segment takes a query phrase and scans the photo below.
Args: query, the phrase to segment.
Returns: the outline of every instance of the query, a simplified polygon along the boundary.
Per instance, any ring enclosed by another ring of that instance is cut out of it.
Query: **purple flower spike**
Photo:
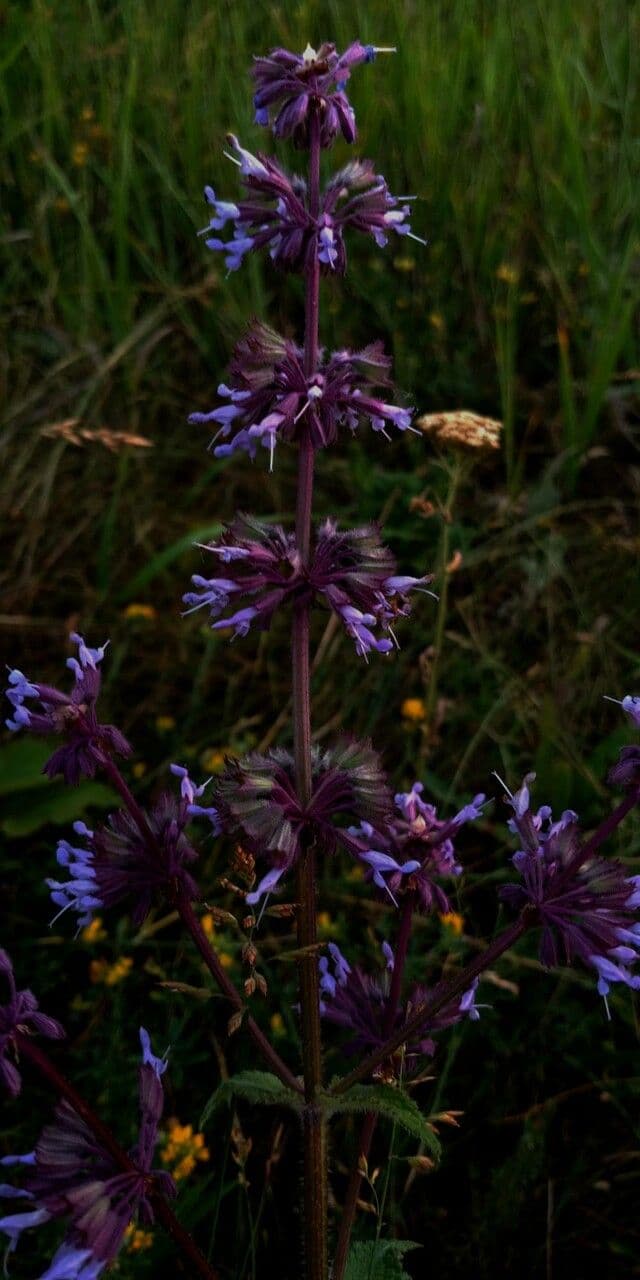
[[[224,153],[239,169],[247,194],[236,202],[218,200],[212,187],[205,187],[205,199],[215,212],[208,225],[199,232],[210,250],[223,253],[229,271],[237,270],[249,252],[266,249],[274,263],[285,270],[303,271],[317,259],[325,273],[345,273],[347,260],[343,233],[350,228],[370,236],[379,247],[385,247],[390,232],[413,239],[424,245],[427,241],[411,232],[409,197],[398,198],[390,192],[383,177],[377,174],[371,161],[353,161],[335,174],[321,194],[318,216],[312,216],[309,209],[307,183],[299,177],[287,175],[273,159],[261,153],[255,156],[242,147],[235,135],[227,135],[232,152]],[[228,223],[232,224],[232,237],[225,240],[209,232],[223,230]]]
[[[37,999],[29,989],[17,991],[11,960],[6,952],[0,948],[0,975],[4,975],[9,991],[8,1003],[0,1005],[0,1082],[12,1097],[17,1097],[21,1088],[21,1077],[15,1061],[17,1054],[17,1033],[27,1036],[38,1034],[50,1039],[64,1038],[66,1032],[58,1021],[39,1011]]]
[[[53,901],[60,909],[54,920],[70,908],[78,915],[78,929],[90,923],[94,910],[109,908],[129,899],[130,903],[133,923],[140,926],[148,914],[155,894],[160,893],[173,897],[177,889],[191,900],[198,897],[199,891],[189,869],[198,856],[184,833],[192,811],[201,807],[190,805],[184,791],[180,800],[169,794],[162,795],[145,816],[152,843],[126,811],[116,811],[103,826],[91,831],[82,823],[74,823],[74,832],[85,840],[85,846],[71,846],[65,839],[58,843],[57,863],[67,870],[68,880],[47,879]],[[219,830],[216,809],[201,810]]]
[[[422,800],[423,785],[417,781],[408,793],[397,793],[394,799],[396,812],[386,825],[376,828],[365,822],[352,830],[356,855],[367,866],[373,883],[387,893],[395,903],[398,895],[410,892],[416,894],[416,906],[426,912],[434,910],[445,913],[451,909],[449,899],[434,877],[459,875],[462,869],[456,858],[453,840],[463,825],[479,816],[485,803],[485,795],[479,794],[449,821],[438,818],[436,808]]]
[[[640,786],[640,745],[629,745],[621,748],[617,763],[610,769],[607,780],[612,785],[631,789]],[[626,695],[621,701],[607,696],[607,700],[618,703],[635,726],[640,728],[640,696]]]
[[[112,755],[129,756],[132,749],[117,727],[99,724],[96,712],[96,703],[100,690],[101,680],[99,666],[104,656],[106,644],[96,649],[88,648],[82,636],[74,632],[70,638],[78,647],[78,656],[69,658],[66,665],[74,673],[75,683],[69,696],[55,688],[30,681],[18,670],[11,670],[6,695],[13,708],[13,717],[6,720],[7,727],[14,732],[24,729],[39,735],[60,734],[66,738],[65,744],[57,749],[43,767],[43,771],[51,777],[61,773],[67,783],[75,785],[83,778],[92,778]],[[34,709],[25,704],[32,700],[37,703]]]
[[[620,705],[625,713],[636,727],[640,728],[640,696],[627,695],[621,700],[605,695],[605,699]]]
[[[346,1054],[350,1055],[367,1053],[380,1047],[388,1037],[389,1032],[386,1023],[390,978],[393,968],[393,953],[388,944],[382,944],[386,963],[386,972],[374,978],[359,967],[348,968],[342,979],[326,981],[326,969],[322,971],[324,980],[321,1013],[327,1020],[349,1032],[349,1038],[343,1046]],[[403,1074],[411,1076],[420,1068],[420,1058],[433,1055],[436,1049],[435,1034],[459,1022],[466,1017],[475,1022],[480,1016],[475,997],[478,979],[462,997],[457,997],[415,1031],[405,1049]],[[431,989],[417,983],[409,991],[406,1004],[398,1008],[392,1029],[396,1031],[431,994]],[[396,1057],[402,1059],[402,1051],[396,1051]],[[383,1074],[388,1074],[388,1068],[383,1068]],[[395,1071],[396,1065],[388,1064]]]
[[[522,877],[522,883],[505,886],[501,891],[501,897],[517,910],[529,906],[535,908],[542,927],[540,960],[548,968],[578,960],[598,973],[598,991],[606,998],[611,984],[620,982],[634,989],[640,988],[640,975],[633,974],[630,967],[640,958],[639,877],[627,877],[622,863],[595,857],[584,863],[575,864],[580,848],[577,815],[569,809],[554,823],[549,806],[542,806],[535,814],[530,808],[529,785],[534,775],[528,775],[521,789],[508,799],[515,816],[507,825],[521,837],[523,847],[514,854],[512,862]]]
[[[22,1231],[53,1219],[68,1219],[68,1234],[41,1280],[94,1280],[117,1256],[128,1225],[135,1214],[144,1224],[154,1223],[154,1210],[150,1191],[155,1190],[166,1196],[175,1196],[175,1186],[169,1174],[152,1168],[164,1098],[161,1078],[167,1063],[152,1054],[148,1033],[140,1031],[143,1059],[139,1072],[140,1129],[137,1143],[129,1155],[135,1167],[131,1172],[123,1172],[68,1101],[62,1101],[56,1109],[53,1122],[43,1129],[33,1154],[3,1159],[2,1164],[23,1164],[26,1170],[22,1188],[3,1187],[0,1194],[11,1198],[22,1195],[30,1201],[30,1211],[0,1217],[0,1228],[9,1238],[11,1250],[15,1248]]]
[[[357,653],[366,658],[370,651],[388,653],[397,642],[391,623],[410,614],[409,592],[426,592],[430,574],[419,578],[395,575],[395,561],[373,526],[341,532],[330,519],[319,527],[309,567],[304,567],[293,534],[288,534],[279,526],[269,526],[242,515],[226,531],[221,542],[203,548],[225,565],[219,577],[192,576],[194,590],[183,597],[189,612],[205,607],[211,616],[213,629],[233,630],[235,635],[247,633],[252,624],[261,629],[268,629],[275,611],[285,603],[304,602],[320,596],[336,613],[355,644]],[[373,629],[380,628],[387,634],[379,637]],[[234,610],[230,615],[222,616],[230,605]]]
[[[376,393],[376,388],[388,388],[391,359],[386,356],[380,343],[373,343],[358,352],[342,350],[331,353],[320,351],[318,371],[309,377],[304,372],[302,348],[261,323],[255,322],[235,347],[230,369],[230,385],[223,383],[218,387],[218,396],[231,402],[206,413],[195,413],[189,416],[189,423],[214,423],[218,431],[211,442],[216,457],[224,458],[241,449],[254,459],[259,446],[269,451],[272,466],[275,448],[279,441],[289,442],[309,435],[316,449],[335,442],[341,427],[354,432],[365,420],[376,431],[386,435],[388,426],[402,431],[411,429],[411,411],[393,405]]]
[[[266,857],[272,865],[247,898],[248,905],[254,905],[275,888],[299,857],[304,835],[315,840],[324,853],[333,854],[340,846],[354,852],[354,841],[348,830],[336,823],[342,815],[356,815],[362,819],[377,818],[387,811],[389,797],[378,757],[367,743],[359,743],[345,737],[323,752],[314,747],[312,762],[312,795],[307,806],[301,807],[295,791],[293,760],[287,751],[275,749],[264,756],[253,753],[238,761],[229,760],[226,768],[214,781],[214,797],[225,831],[242,833],[243,844],[257,857]]]
[[[279,107],[273,123],[273,132],[277,138],[290,138],[298,148],[307,148],[309,144],[309,121],[316,111],[320,121],[320,146],[328,148],[340,131],[347,143],[353,143],[356,136],[355,115],[344,91],[353,66],[374,61],[378,52],[395,52],[389,48],[384,50],[355,41],[341,56],[336,52],[335,45],[324,42],[317,51],[308,45],[303,54],[298,55],[281,48],[275,48],[266,56],[256,58],[252,72],[256,88],[254,98],[255,122],[262,126],[269,126],[272,108]]]

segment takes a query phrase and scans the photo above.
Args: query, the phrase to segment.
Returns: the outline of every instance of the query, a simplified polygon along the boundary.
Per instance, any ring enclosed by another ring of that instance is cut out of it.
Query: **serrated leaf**
[[[374,1084],[372,1085],[356,1085],[343,1094],[330,1096],[326,1098],[328,1113],[358,1113],[371,1112],[384,1117],[399,1125],[412,1135],[424,1143],[431,1155],[438,1156],[441,1148],[438,1139],[414,1100],[400,1089],[386,1084]]]
[[[285,1086],[273,1073],[256,1070],[246,1070],[221,1083],[206,1104],[199,1124],[203,1128],[211,1116],[219,1107],[232,1101],[233,1097],[241,1097],[257,1105],[276,1105],[299,1110],[301,1105],[301,1096]]]
[[[410,1280],[401,1261],[405,1253],[421,1246],[411,1241],[391,1241],[377,1240],[365,1242],[357,1242],[352,1245],[348,1257],[345,1271],[344,1280]]]

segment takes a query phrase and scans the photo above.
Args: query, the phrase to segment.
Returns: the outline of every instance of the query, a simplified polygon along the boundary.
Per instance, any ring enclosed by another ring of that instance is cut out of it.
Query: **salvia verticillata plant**
[[[120,796],[121,807],[93,829],[80,821],[57,848],[58,872],[47,879],[56,915],[87,927],[96,913],[121,906],[139,926],[155,903],[173,909],[232,1010],[229,1030],[249,1037],[265,1069],[241,1072],[222,1086],[223,1094],[279,1105],[295,1115],[303,1154],[303,1266],[308,1280],[363,1280],[384,1240],[364,1252],[351,1238],[361,1180],[378,1118],[390,1118],[435,1153],[438,1139],[406,1087],[418,1079],[450,1026],[482,1016],[477,990],[483,973],[530,928],[540,932],[540,960],[547,969],[580,961],[605,1001],[614,986],[640,987],[640,877],[628,876],[622,863],[601,857],[601,846],[640,799],[640,747],[626,745],[609,775],[624,797],[592,834],[582,834],[577,813],[531,806],[532,774],[513,793],[503,785],[511,812],[514,878],[501,892],[513,921],[468,963],[438,979],[423,961],[424,979],[408,986],[404,972],[418,913],[447,913],[451,888],[464,867],[463,828],[482,814],[487,798],[478,793],[456,814],[438,813],[419,781],[394,796],[373,745],[342,735],[332,743],[314,744],[310,700],[310,621],[313,610],[331,610],[355,647],[354,663],[392,654],[410,611],[420,609],[431,576],[403,574],[375,525],[344,529],[331,517],[312,524],[314,467],[321,452],[367,426],[381,437],[411,429],[411,413],[393,404],[389,359],[376,341],[360,351],[321,348],[319,337],[320,276],[345,272],[350,235],[364,232],[382,249],[391,236],[411,236],[411,198],[394,196],[370,160],[353,160],[320,185],[320,154],[340,136],[352,145],[356,138],[355,115],[346,91],[351,72],[383,51],[355,42],[341,55],[330,42],[299,55],[277,48],[254,63],[256,122],[307,155],[304,174],[291,175],[267,154],[252,154],[230,135],[228,156],[238,170],[240,193],[226,200],[204,190],[211,214],[204,241],[234,271],[250,253],[265,250],[275,266],[303,275],[306,325],[299,341],[281,337],[262,321],[254,322],[236,346],[218,407],[190,419],[215,424],[214,451],[221,458],[238,451],[274,461],[277,449],[297,449],[296,519],[292,530],[242,513],[204,551],[206,568],[184,596],[185,611],[206,610],[213,628],[247,638],[285,610],[291,621],[293,746],[229,759],[216,781],[194,782],[184,764],[174,763],[166,787],[147,809],[137,802],[121,769],[132,749],[119,730],[99,719],[100,673],[106,646],[92,648],[75,632],[76,655],[67,660],[74,686],[67,692],[12,670],[8,681],[10,731],[53,736],[58,740],[44,771],[73,785],[102,772]],[[94,1280],[113,1263],[132,1221],[164,1225],[189,1276],[215,1277],[218,1273],[180,1223],[175,1182],[154,1164],[167,1059],[153,1055],[149,1034],[141,1028],[142,1063],[138,1076],[139,1135],[127,1150],[59,1069],[47,1043],[65,1036],[60,1023],[39,1010],[36,996],[18,987],[8,955],[0,951],[0,1081],[14,1098],[34,1070],[51,1086],[55,1110],[30,1153],[3,1158],[12,1175],[0,1193],[9,1202],[0,1224],[12,1253],[23,1232],[52,1221],[61,1223],[59,1243],[40,1280]],[[317,936],[317,872],[322,858],[344,859],[363,870],[366,889],[389,912],[388,936],[372,973]],[[295,916],[298,940],[299,1016],[303,1061],[286,1061],[251,1010],[256,997],[269,998],[256,944],[261,916],[273,894],[270,910]],[[230,838],[237,843],[233,863],[249,936],[243,955],[249,971],[242,991],[232,982],[201,921],[199,906],[212,887],[198,881],[198,829],[202,840]],[[327,1129],[334,1112],[363,1112],[357,1156],[346,1188],[335,1187],[330,1217]],[[323,1076],[323,1037],[332,1035],[351,1069],[330,1084]],[[640,728],[640,698],[626,696],[621,711]],[[277,903],[283,890],[295,901]]]

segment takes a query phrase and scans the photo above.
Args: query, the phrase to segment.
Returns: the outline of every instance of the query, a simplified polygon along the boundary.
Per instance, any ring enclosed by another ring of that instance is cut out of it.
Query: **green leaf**
[[[440,1153],[440,1144],[435,1134],[413,1099],[401,1090],[386,1084],[355,1085],[344,1094],[326,1096],[326,1102],[328,1113],[357,1113],[372,1112],[385,1118],[402,1127],[413,1136],[419,1139],[428,1149],[430,1154],[437,1157]]]
[[[213,1113],[222,1105],[230,1103],[234,1097],[241,1097],[257,1105],[277,1105],[300,1110],[302,1100],[300,1095],[285,1086],[273,1073],[256,1070],[246,1070],[221,1083],[206,1104],[200,1122],[201,1128],[205,1125]]]
[[[51,782],[42,772],[43,767],[52,753],[51,744],[25,734],[15,737],[0,749],[0,796],[28,790],[37,787],[51,787]]]
[[[413,1242],[376,1240],[372,1241],[354,1243],[349,1252],[345,1272],[344,1280],[410,1280],[401,1261],[405,1253],[421,1246]]]

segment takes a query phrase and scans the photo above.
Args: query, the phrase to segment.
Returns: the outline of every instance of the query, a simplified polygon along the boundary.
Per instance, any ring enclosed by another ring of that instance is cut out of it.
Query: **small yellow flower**
[[[147,764],[143,761],[136,761],[132,767],[132,771],[134,778],[139,779],[145,775],[147,771]]]
[[[426,708],[423,699],[416,697],[412,697],[404,700],[401,706],[401,713],[404,718],[410,721],[418,723],[424,720],[426,715]]]
[[[318,929],[323,932],[332,931],[333,927],[333,921],[330,913],[326,911],[323,911],[318,914],[317,921]]]
[[[446,322],[441,312],[433,311],[428,315],[429,323],[434,331],[438,334],[441,335],[446,331]]]
[[[209,748],[204,751],[200,757],[200,763],[202,768],[208,773],[215,773],[220,771],[224,768],[225,762],[225,756],[231,752],[230,748]]]
[[[270,1018],[270,1028],[275,1037],[281,1037],[285,1032],[285,1027],[284,1020],[281,1013],[275,1011]]]
[[[83,942],[91,944],[103,940],[107,937],[107,932],[103,926],[102,917],[96,916],[89,924],[81,930],[80,937]]]
[[[142,603],[130,603],[123,611],[123,616],[128,619],[132,619],[141,618],[147,620],[154,620],[157,616],[157,612],[153,605]]]
[[[176,721],[174,717],[170,715],[160,715],[156,717],[155,725],[158,732],[166,732],[176,727]]]
[[[221,964],[224,969],[231,969],[234,964],[234,957],[229,953],[222,951],[218,953],[218,958]]]
[[[205,1162],[211,1158],[202,1133],[194,1133],[192,1125],[182,1125],[176,1117],[171,1117],[168,1122],[168,1129],[165,1144],[160,1153],[161,1160],[164,1164],[172,1166],[172,1175],[176,1181],[182,1180],[192,1173],[198,1161]]]
[[[54,208],[58,213],[63,214],[68,212],[70,208],[69,202],[67,198],[63,196],[59,196],[54,199]]]
[[[204,933],[208,940],[211,941],[214,935],[215,930],[215,926],[212,914],[210,913],[206,913],[200,917],[200,923]]]
[[[85,166],[87,162],[90,153],[88,144],[82,141],[78,141],[73,146],[71,156],[73,165],[80,168]]]
[[[411,272],[415,266],[415,259],[410,256],[400,256],[394,259],[393,264],[396,270],[404,272]]]
[[[514,265],[504,262],[496,269],[496,278],[508,285],[513,286],[517,284],[519,280],[519,271]]]
[[[441,913],[439,917],[444,927],[452,932],[456,936],[461,936],[464,929],[464,920],[463,916],[455,912]]]
[[[153,1233],[139,1228],[132,1221],[127,1227],[124,1235],[124,1239],[126,1247],[129,1252],[134,1252],[143,1251],[149,1248],[153,1242]]]
[[[94,116],[94,109],[89,105],[84,107],[81,113],[81,119],[86,122],[93,120]]]
[[[110,987],[117,984],[129,975],[134,963],[132,957],[122,957],[112,965],[105,959],[93,960],[90,965],[90,981],[94,984],[102,984]]]

